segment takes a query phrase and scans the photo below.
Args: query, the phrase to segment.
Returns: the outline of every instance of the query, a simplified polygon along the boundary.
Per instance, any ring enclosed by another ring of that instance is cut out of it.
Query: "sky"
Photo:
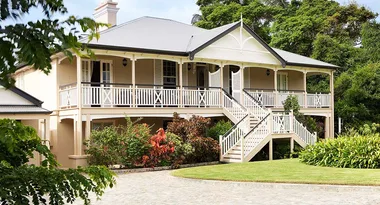
[[[196,4],[196,0],[113,0],[119,3],[118,6],[120,8],[117,18],[118,24],[143,16],[149,16],[173,19],[185,23],[190,23],[193,14],[200,13],[197,5]],[[99,5],[104,0],[64,0],[64,5],[68,8],[69,14],[81,17],[92,17],[93,12],[95,7]],[[372,10],[380,14],[380,4],[379,0],[355,0],[359,5],[363,5]],[[36,9],[31,11],[29,15],[25,15],[21,20],[22,22],[33,21],[44,17],[40,10]],[[1,25],[14,24],[16,20],[10,19],[0,24]],[[351,0],[336,0],[340,3],[347,4]],[[64,19],[68,16],[60,16],[61,19]]]

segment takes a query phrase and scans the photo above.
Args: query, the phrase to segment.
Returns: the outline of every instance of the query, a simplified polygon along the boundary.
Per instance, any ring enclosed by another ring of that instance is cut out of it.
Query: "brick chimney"
[[[117,6],[118,3],[111,0],[105,0],[100,3],[100,4],[95,10],[94,15],[93,13],[94,19],[95,21],[101,23],[106,23],[111,25],[112,26],[116,25],[117,23],[117,13],[119,9]],[[103,27],[99,29],[101,30],[100,31],[107,29],[107,27]]]

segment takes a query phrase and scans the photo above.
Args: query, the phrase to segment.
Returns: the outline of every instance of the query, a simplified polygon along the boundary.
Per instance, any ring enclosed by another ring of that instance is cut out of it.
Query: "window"
[[[111,72],[110,63],[102,63],[103,67],[102,72],[102,83],[111,83]]]
[[[91,74],[90,61],[88,60],[82,60],[82,82],[91,82]]]
[[[176,73],[177,63],[172,61],[168,61],[164,60],[163,63],[163,82],[164,88],[168,88],[175,89],[176,83]]]
[[[277,76],[277,89],[280,91],[284,91],[288,90],[288,77],[287,73],[278,73]]]

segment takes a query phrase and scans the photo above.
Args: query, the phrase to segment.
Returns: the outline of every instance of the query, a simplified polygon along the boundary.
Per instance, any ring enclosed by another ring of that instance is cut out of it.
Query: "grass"
[[[356,169],[338,168],[320,167],[303,164],[297,159],[284,159],[286,160],[263,161],[257,162],[243,163],[227,164],[180,169],[172,172],[172,175],[179,177],[199,179],[212,180],[238,181],[247,182],[264,182],[287,183],[323,184],[346,185],[380,185],[380,170],[376,169]]]

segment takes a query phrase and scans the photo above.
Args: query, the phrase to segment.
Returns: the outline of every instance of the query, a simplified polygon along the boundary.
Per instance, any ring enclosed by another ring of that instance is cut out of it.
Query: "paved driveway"
[[[220,204],[276,204],[325,204],[338,205],[351,204],[367,204],[369,205],[380,204],[380,187],[331,186],[315,185],[274,184],[260,183],[251,183],[229,182],[200,180],[186,179],[174,177],[170,175],[170,171],[159,171],[155,172],[136,173],[119,175],[117,181],[117,186],[112,189],[107,190],[101,201],[92,200],[92,204],[111,205],[134,204]]]

